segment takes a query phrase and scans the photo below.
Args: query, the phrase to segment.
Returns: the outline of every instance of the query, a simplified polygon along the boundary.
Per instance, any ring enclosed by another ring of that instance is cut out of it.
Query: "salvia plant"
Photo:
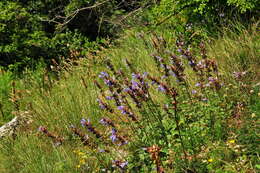
[[[207,148],[207,144],[209,141],[213,143],[219,139],[227,139],[229,112],[233,112],[233,116],[239,116],[243,103],[231,104],[228,96],[232,97],[232,92],[228,92],[225,88],[225,83],[220,72],[216,61],[208,57],[206,49],[205,43],[201,42],[197,48],[193,48],[180,38],[176,40],[176,44],[172,45],[168,44],[163,37],[154,34],[150,41],[142,37],[148,46],[152,46],[154,51],[151,55],[151,60],[154,61],[154,72],[150,73],[141,70],[134,66],[132,62],[127,59],[125,61],[125,71],[116,68],[110,60],[105,61],[107,68],[99,73],[97,78],[94,83],[99,93],[96,104],[99,105],[102,115],[99,124],[92,122],[86,115],[86,119],[82,118],[77,125],[70,126],[71,132],[76,137],[69,140],[74,140],[79,139],[83,145],[93,151],[92,155],[100,162],[100,170],[105,172],[112,171],[126,172],[131,171],[138,172],[142,171],[146,172],[155,171],[159,173],[166,172],[173,170],[181,172],[197,172],[198,167],[206,167],[205,160],[208,161]],[[64,144],[64,139],[49,132],[46,127],[40,127],[39,130],[48,137],[52,138],[55,143]],[[243,72],[234,72],[235,79],[247,74]],[[109,161],[102,160],[105,157],[110,158]],[[84,168],[85,161],[81,168],[85,169]],[[82,128],[78,125],[81,124]]]

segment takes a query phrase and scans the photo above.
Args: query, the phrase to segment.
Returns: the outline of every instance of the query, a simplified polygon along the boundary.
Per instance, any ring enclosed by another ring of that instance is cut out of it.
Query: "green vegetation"
[[[48,20],[56,16],[46,11],[54,8],[59,1],[50,1],[54,4],[29,1],[25,3],[4,1],[0,3],[10,5],[10,9],[14,9],[15,14],[8,13],[8,7],[0,19],[8,24],[0,32],[11,37],[12,41],[0,41],[1,54],[5,49],[12,58],[4,55],[0,62],[4,66],[0,74],[0,124],[7,122],[15,115],[28,111],[31,119],[27,124],[23,124],[13,136],[0,139],[0,172],[73,172],[235,172],[256,172],[260,170],[259,159],[260,73],[260,57],[259,24],[256,13],[258,1],[238,1],[230,0],[209,1],[205,0],[175,1],[166,0],[156,1],[133,1],[114,1],[104,2],[104,6],[98,6],[103,1],[65,1],[58,11],[69,19],[75,10],[97,4],[98,8],[79,15],[67,25],[57,24],[53,25],[56,31],[51,34],[43,29],[43,25],[35,24],[36,28],[31,28],[29,22],[37,22],[37,20],[26,20],[27,29],[17,20],[10,20],[19,14],[31,18],[39,16]],[[86,16],[90,16],[89,22],[101,28],[92,30],[102,33],[94,39],[88,36],[83,28],[89,25],[82,22]],[[28,47],[28,43],[34,43],[43,49],[48,50],[46,54]],[[241,19],[236,22],[229,12],[230,8],[234,10],[236,19]],[[25,63],[33,63],[25,68],[20,67]],[[105,23],[110,18],[114,23]],[[7,69],[6,60],[10,60]],[[215,12],[217,6],[221,10]],[[24,4],[30,4],[27,9]],[[11,16],[9,20],[6,16]],[[21,57],[21,61],[16,58]]]

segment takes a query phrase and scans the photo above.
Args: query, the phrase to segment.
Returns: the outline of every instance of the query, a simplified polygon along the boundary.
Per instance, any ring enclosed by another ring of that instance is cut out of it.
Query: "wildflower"
[[[208,162],[211,162],[209,163],[213,162],[213,160],[211,157],[209,160],[208,158]]]
[[[126,106],[121,106],[123,105],[119,106],[118,105],[118,109],[119,111],[120,109],[122,114],[126,114],[127,113],[125,107]]]
[[[112,100],[113,98],[113,96],[106,96],[106,100]]]
[[[112,86],[113,84],[114,83],[110,80],[106,79],[104,81],[107,86]]]
[[[144,72],[142,77],[144,78],[148,76],[148,72]]]
[[[87,129],[91,132],[98,138],[102,137],[101,136],[101,134],[97,131],[95,129],[90,122],[90,120],[89,118],[87,122],[84,118],[80,121],[80,122],[83,127],[85,127],[83,126],[87,127]]]
[[[209,100],[207,98],[203,98],[201,99],[203,102],[207,102]]]
[[[128,163],[126,160],[125,162],[117,160],[113,160],[113,162],[112,160],[113,164],[121,169],[125,169],[125,168],[128,164]]]
[[[234,144],[235,142],[235,140],[229,140],[228,143],[230,144]]]
[[[98,102],[101,109],[105,109],[106,107],[106,105],[99,99],[97,99],[97,103]]]
[[[245,75],[247,73],[245,72],[233,72],[233,74],[234,78],[239,79]]]
[[[114,127],[111,131],[112,136],[111,134],[110,139],[113,141],[111,142],[115,142],[117,139],[116,131],[117,133],[117,131]]]
[[[115,127],[115,126],[111,120],[106,118],[102,118],[99,122],[104,125],[106,126],[110,126]]]
[[[88,145],[88,139],[89,139],[88,135],[83,134],[82,132],[73,125],[70,126],[70,127],[74,134],[80,137],[80,138],[84,145]]]
[[[166,90],[162,85],[158,85],[158,90],[162,92],[165,92]]]
[[[84,165],[86,163],[85,159],[82,159],[78,162],[82,165]]]
[[[224,17],[226,15],[224,13],[220,13],[219,15],[220,17]]]
[[[47,131],[46,127],[40,126],[38,129],[38,131],[45,133],[47,132]]]
[[[196,94],[198,92],[196,90],[192,90],[192,94]]]
[[[201,83],[196,83],[195,86],[198,87],[202,86]]]
[[[137,82],[133,80],[131,82],[132,86],[131,84],[132,90],[138,89],[139,87],[139,86],[138,82]]]
[[[64,139],[60,137],[55,135],[52,133],[48,131],[46,127],[41,126],[38,128],[38,132],[39,131],[43,133],[48,137],[52,138],[55,146],[57,146],[61,145]]]
[[[142,76],[138,73],[132,73],[132,78],[134,79],[138,79]]]
[[[99,149],[100,154],[101,153],[105,152],[105,150],[103,149]]]
[[[108,73],[104,72],[100,72],[99,78],[102,78],[109,77]]]
[[[182,53],[182,50],[183,49],[179,48],[176,50],[180,53]]]
[[[210,83],[206,83],[205,86],[206,87],[210,87]]]

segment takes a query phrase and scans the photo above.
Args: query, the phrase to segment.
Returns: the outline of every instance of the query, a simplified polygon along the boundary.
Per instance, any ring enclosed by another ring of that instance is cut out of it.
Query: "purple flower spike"
[[[104,72],[100,72],[99,78],[104,78],[109,76],[108,73]]]

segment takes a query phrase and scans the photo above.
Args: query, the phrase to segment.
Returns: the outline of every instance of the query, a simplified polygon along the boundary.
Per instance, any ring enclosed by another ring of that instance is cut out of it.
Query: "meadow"
[[[255,22],[249,25],[235,24],[231,27],[222,25],[217,34],[211,35],[191,25],[187,26],[187,34],[180,34],[179,29],[173,30],[170,24],[158,26],[154,29],[138,27],[124,30],[112,44],[108,41],[102,43],[98,50],[89,53],[83,58],[76,59],[72,57],[79,55],[77,51],[68,54],[71,58],[56,65],[51,66],[51,72],[40,65],[33,70],[25,69],[23,78],[13,78],[12,73],[7,70],[1,70],[0,77],[0,84],[1,100],[0,105],[1,125],[10,120],[15,116],[27,115],[28,121],[21,125],[14,135],[0,139],[0,172],[38,172],[136,172],[181,172],[194,173],[200,172],[255,173],[260,170],[259,140],[260,90],[259,23]]]

